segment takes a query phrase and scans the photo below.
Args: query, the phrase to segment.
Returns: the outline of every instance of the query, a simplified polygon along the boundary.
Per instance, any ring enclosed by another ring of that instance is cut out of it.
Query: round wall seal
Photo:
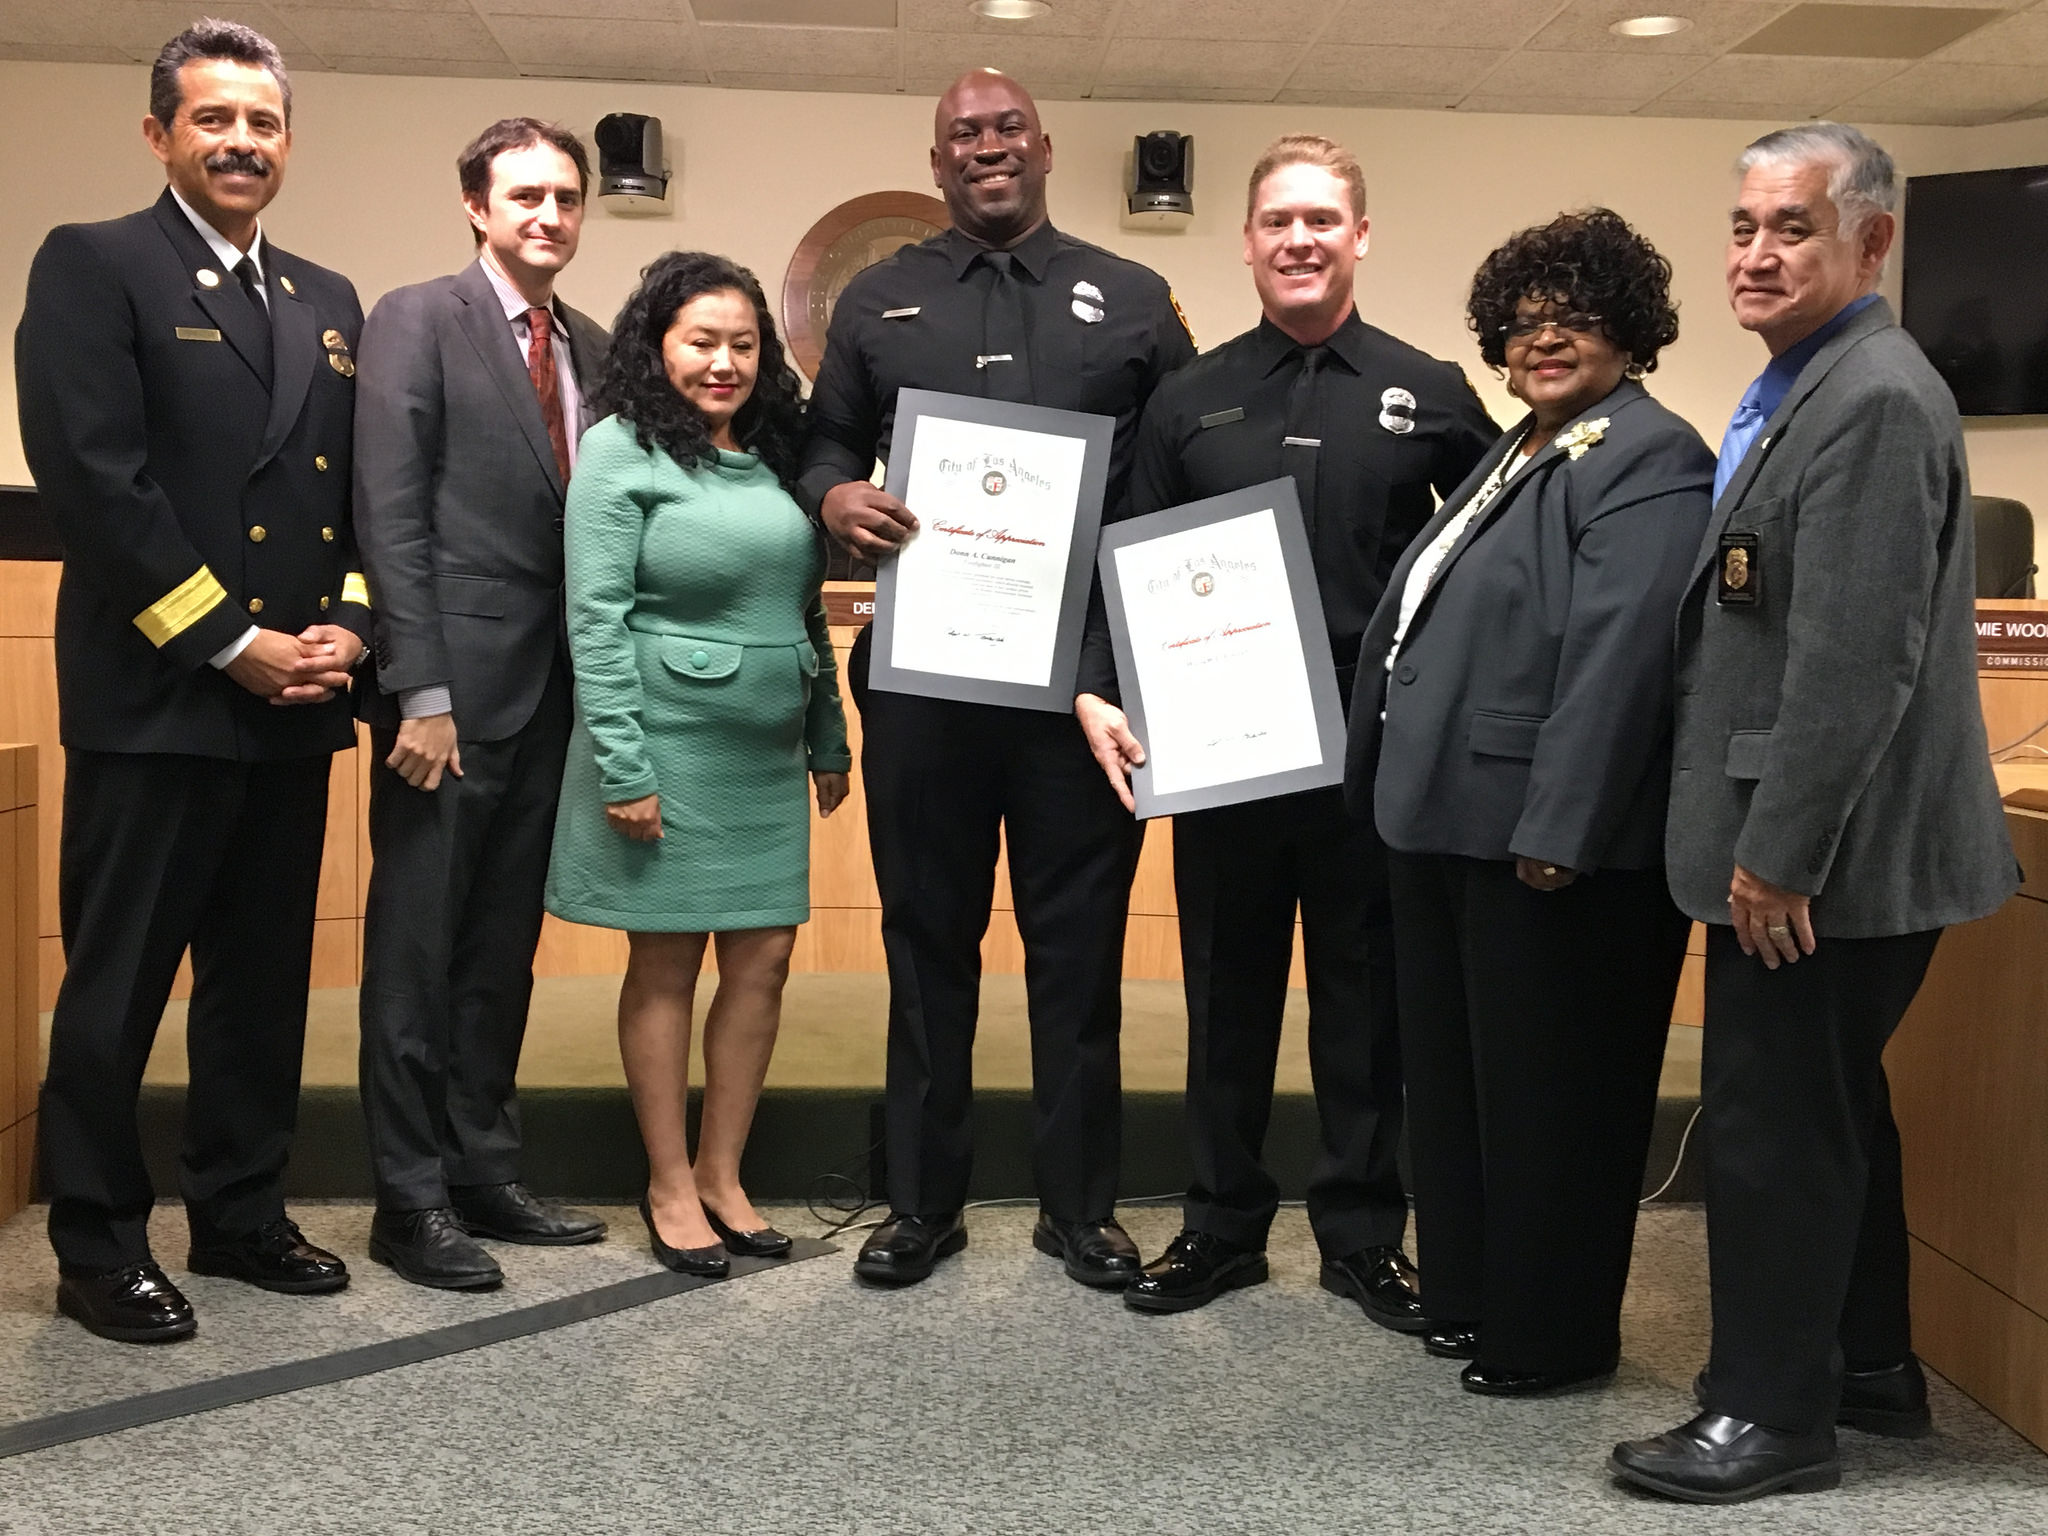
[[[802,237],[790,261],[782,291],[781,318],[790,359],[810,378],[816,377],[833,308],[848,282],[867,267],[881,261],[905,245],[922,242],[951,227],[945,204],[936,197],[912,192],[882,192],[851,199],[828,212]]]

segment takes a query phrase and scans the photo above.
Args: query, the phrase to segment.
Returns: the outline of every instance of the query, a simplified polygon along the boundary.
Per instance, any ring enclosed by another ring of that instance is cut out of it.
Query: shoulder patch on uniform
[[[1169,288],[1169,301],[1191,344],[1199,347],[1184,311],[1173,291]]]

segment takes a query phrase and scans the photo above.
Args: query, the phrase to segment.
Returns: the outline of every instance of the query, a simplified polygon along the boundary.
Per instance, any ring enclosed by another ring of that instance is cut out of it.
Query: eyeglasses
[[[1583,337],[1599,334],[1603,324],[1603,316],[1573,312],[1561,315],[1519,315],[1500,328],[1501,335],[1512,342],[1532,338],[1548,327],[1566,334]]]

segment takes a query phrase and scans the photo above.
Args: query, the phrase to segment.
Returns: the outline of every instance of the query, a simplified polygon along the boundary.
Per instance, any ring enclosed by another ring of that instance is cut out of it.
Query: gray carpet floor
[[[1299,1210],[1284,1211],[1272,1239],[1273,1282],[1180,1318],[1144,1317],[1072,1284],[1029,1247],[1029,1210],[974,1211],[971,1247],[924,1286],[892,1294],[858,1288],[843,1252],[468,1354],[0,1461],[0,1531],[12,1536],[82,1533],[459,1532],[1140,1532],[1631,1533],[1857,1533],[2016,1536],[2048,1530],[2048,1460],[1944,1383],[1935,1382],[1938,1434],[1915,1443],[1845,1434],[1842,1490],[1708,1512],[1665,1505],[1615,1487],[1601,1468],[1612,1441],[1664,1428],[1691,1413],[1685,1388],[1706,1347],[1704,1228],[1697,1208],[1665,1207],[1644,1214],[1626,1323],[1626,1362],[1612,1386],[1543,1402],[1480,1400],[1457,1390],[1455,1364],[1433,1360],[1316,1287],[1314,1246]],[[202,1332],[185,1344],[146,1350],[101,1343],[51,1313],[52,1268],[36,1208],[0,1228],[0,1419],[20,1419],[464,1320],[651,1271],[634,1213],[612,1210],[612,1241],[582,1250],[501,1249],[509,1284],[493,1295],[448,1296],[408,1287],[362,1257],[368,1210],[338,1203],[296,1210],[309,1233],[350,1258],[356,1281],[336,1298],[276,1298],[225,1281],[191,1280]],[[182,1284],[183,1219],[170,1204],[154,1220],[156,1246]],[[1170,1209],[1123,1213],[1149,1255],[1178,1225]],[[780,1212],[789,1231],[818,1230],[803,1212]]]

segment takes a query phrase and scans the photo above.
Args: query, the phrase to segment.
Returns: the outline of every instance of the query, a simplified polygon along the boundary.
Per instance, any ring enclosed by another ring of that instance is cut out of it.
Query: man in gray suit
[[[571,132],[527,117],[490,126],[458,158],[462,197],[479,255],[462,273],[393,291],[377,304],[362,333],[356,426],[356,518],[369,587],[376,595],[375,686],[358,689],[375,748],[369,823],[374,862],[367,900],[361,997],[361,1080],[377,1197],[369,1254],[415,1284],[459,1289],[495,1286],[503,1274],[475,1237],[548,1245],[598,1240],[602,1222],[537,1200],[519,1180],[520,1128],[513,1085],[529,1006],[544,884],[572,710],[562,605],[564,495],[608,336],[553,295],[556,276],[575,255],[589,176],[586,152]]]
[[[1711,1362],[1695,1387],[1704,1412],[1667,1434],[1617,1446],[1609,1466],[1626,1480],[1672,1498],[1711,1504],[1838,1485],[1836,1423],[1882,1434],[1919,1434],[1929,1426],[1924,1379],[1911,1352],[1900,1148],[1880,1056],[1922,980],[1943,927],[1994,912],[2017,885],[1980,711],[1974,661],[1972,528],[1963,441],[1952,395],[1875,291],[1895,231],[1896,176],[1890,156],[1854,128],[1819,122],[1762,137],[1741,156],[1726,275],[1737,322],[1763,339],[1774,359],[1738,406],[1721,451],[1714,511],[1678,618],[1676,731],[1666,867],[1678,904],[1708,925],[1703,1081],[1713,1335]]]

